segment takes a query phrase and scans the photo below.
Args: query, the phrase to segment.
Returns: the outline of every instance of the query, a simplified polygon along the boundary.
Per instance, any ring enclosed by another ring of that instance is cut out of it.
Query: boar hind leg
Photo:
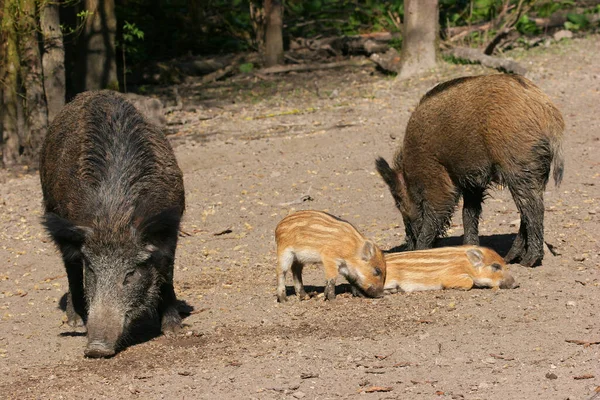
[[[180,329],[182,321],[177,306],[177,301],[172,282],[164,283],[161,287],[161,305],[160,309],[161,315],[161,330],[164,334],[175,333]]]
[[[66,268],[69,286],[69,291],[67,297],[66,314],[67,312],[67,324],[73,327],[80,327],[84,325],[87,318],[84,293],[83,280],[83,263],[81,257],[72,257],[74,258],[64,259],[64,263]]]
[[[305,291],[302,279],[303,264],[295,260],[291,266],[294,286],[296,294],[300,300],[304,300],[310,298]]]
[[[286,288],[285,284],[285,280],[287,272],[295,262],[295,256],[293,252],[289,250],[286,250],[278,255],[278,261],[276,269],[277,283],[277,298],[278,302],[283,302],[287,301]]]
[[[484,194],[483,190],[475,189],[474,189],[463,192],[463,210],[462,214],[463,218],[464,234],[464,244],[475,245],[479,245],[478,225],[482,209],[482,205]]]
[[[543,192],[543,188],[529,189],[518,188],[517,190],[511,189],[515,203],[521,215],[521,224],[519,233],[511,249],[505,258],[509,262],[519,260],[521,265],[530,267],[535,266],[540,264],[543,258],[544,253],[543,248],[543,227],[544,213]]]

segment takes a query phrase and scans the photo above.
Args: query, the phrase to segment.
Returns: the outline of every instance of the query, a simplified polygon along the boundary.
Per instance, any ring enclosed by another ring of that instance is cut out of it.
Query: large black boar
[[[63,108],[50,127],[41,152],[40,172],[45,210],[43,223],[62,253],[69,283],[67,306],[68,323],[73,326],[87,325],[88,341],[85,355],[91,357],[106,357],[115,354],[133,321],[150,316],[160,316],[163,332],[176,330],[181,325],[173,285],[173,266],[180,220],[185,207],[183,180],[173,152],[163,133],[155,126],[147,122],[136,109],[119,95],[111,91],[83,92]]]
[[[377,170],[389,187],[404,221],[408,249],[426,249],[432,247],[435,239],[445,233],[458,200],[463,197],[464,244],[478,245],[478,223],[487,188],[493,183],[508,187],[521,215],[521,223],[518,235],[505,258],[508,262],[517,261],[526,266],[537,265],[543,259],[543,223],[544,211],[543,194],[552,164],[555,184],[559,184],[562,178],[564,165],[561,148],[564,123],[560,112],[545,95],[530,81],[520,76],[500,74],[459,78],[437,85],[424,96],[410,118],[406,130],[403,147],[398,150],[394,158],[393,169],[382,157],[376,160]]]

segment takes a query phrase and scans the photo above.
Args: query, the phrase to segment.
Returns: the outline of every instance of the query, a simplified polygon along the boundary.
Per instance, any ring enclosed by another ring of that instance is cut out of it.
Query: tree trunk
[[[399,78],[402,79],[420,74],[435,67],[437,60],[437,40],[439,35],[438,22],[439,16],[437,0],[405,0],[405,18],[403,30],[403,40],[401,58],[401,64]]]
[[[79,82],[76,86],[77,91],[108,89],[118,90],[118,83],[116,63],[115,38],[117,24],[116,20],[114,0],[83,0],[83,9],[89,13],[84,24],[82,35],[78,40],[79,50],[77,55],[78,75]]]
[[[36,12],[36,0],[19,0],[21,14],[19,18],[19,52],[21,60],[21,77],[25,93],[24,100],[24,113],[26,126],[24,138],[22,144],[24,161],[36,166],[39,153],[48,125],[48,111],[43,84],[42,63],[38,38],[39,27],[37,23]]]
[[[42,58],[42,63],[44,79],[44,86],[48,108],[48,120],[50,123],[65,104],[66,89],[65,74],[65,55],[62,32],[60,28],[59,8],[58,3],[53,3],[47,2],[43,7],[41,15],[41,27],[44,43],[44,52]]]
[[[265,36],[265,52],[264,56],[265,60],[265,66],[269,67],[280,64],[283,64],[284,57],[283,50],[283,38],[282,34],[283,24],[283,5],[281,1],[277,0],[265,0],[266,29]]]
[[[18,104],[19,98],[18,94],[20,65],[17,48],[15,25],[15,15],[17,8],[16,0],[5,0],[2,14],[2,48],[0,48],[0,79],[2,83],[0,89],[2,92],[2,103],[0,103],[0,120],[2,135],[0,142],[2,149],[2,165],[6,167],[17,164],[20,159],[21,143],[21,139],[19,127],[19,109]]]

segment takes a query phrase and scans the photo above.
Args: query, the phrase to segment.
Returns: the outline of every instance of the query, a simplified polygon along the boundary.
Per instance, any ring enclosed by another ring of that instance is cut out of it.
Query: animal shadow
[[[305,285],[304,287],[307,294],[308,294],[312,297],[315,297],[324,292],[325,287],[323,286]],[[351,285],[348,283],[344,283],[335,285],[335,292],[336,296],[345,293],[352,293],[351,289]],[[286,296],[295,296],[295,290],[293,286],[286,286]]]
[[[124,334],[118,349],[120,351],[127,347],[149,341],[161,335],[160,319],[157,317],[153,318],[146,316],[132,322],[129,332]],[[182,320],[190,316],[195,308],[184,300],[177,299],[177,308]],[[73,330],[59,333],[59,337],[76,337],[87,336],[87,331]],[[66,313],[67,299],[68,294],[65,293],[58,302],[58,308]]]
[[[480,236],[480,246],[487,247],[494,250],[503,257],[508,253],[517,234],[497,234],[495,235]],[[435,248],[439,247],[456,246],[463,245],[464,236],[454,236],[437,239],[434,245]],[[391,253],[406,252],[406,243],[403,244],[384,251],[384,253]]]

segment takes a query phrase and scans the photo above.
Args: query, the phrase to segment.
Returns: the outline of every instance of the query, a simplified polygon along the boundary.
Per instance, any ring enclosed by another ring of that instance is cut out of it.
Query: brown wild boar
[[[291,267],[296,295],[302,300],[308,297],[304,289],[302,278],[302,270],[305,264],[320,263],[324,266],[326,279],[325,298],[332,301],[335,297],[335,283],[338,273],[345,277],[352,286],[355,294],[364,294],[370,297],[382,296],[386,273],[385,259],[382,252],[374,243],[363,236],[349,223],[324,212],[316,211],[298,211],[284,218],[278,225],[275,232],[277,247],[277,297],[279,302],[286,301],[285,275]]]
[[[494,183],[508,188],[521,215],[521,224],[517,237],[505,258],[507,262],[519,261],[523,266],[533,266],[540,263],[543,257],[543,225],[544,211],[543,194],[552,165],[555,184],[559,185],[563,175],[564,163],[561,148],[564,124],[560,111],[552,104],[551,100],[530,81],[518,75],[498,75],[463,77],[439,84],[425,95],[409,119],[402,147],[396,152],[392,167],[382,158],[377,159],[376,168],[388,186],[404,221],[408,250],[432,248],[435,239],[445,233],[459,198],[463,197],[464,244],[479,244],[478,227],[482,204],[488,188]]]
[[[394,293],[399,290],[405,292],[447,289],[459,289],[468,290],[474,287],[487,287],[507,289],[519,287],[509,272],[502,257],[492,250],[484,247],[472,246],[455,246],[424,250],[385,254],[387,270],[385,289],[385,293]]]

